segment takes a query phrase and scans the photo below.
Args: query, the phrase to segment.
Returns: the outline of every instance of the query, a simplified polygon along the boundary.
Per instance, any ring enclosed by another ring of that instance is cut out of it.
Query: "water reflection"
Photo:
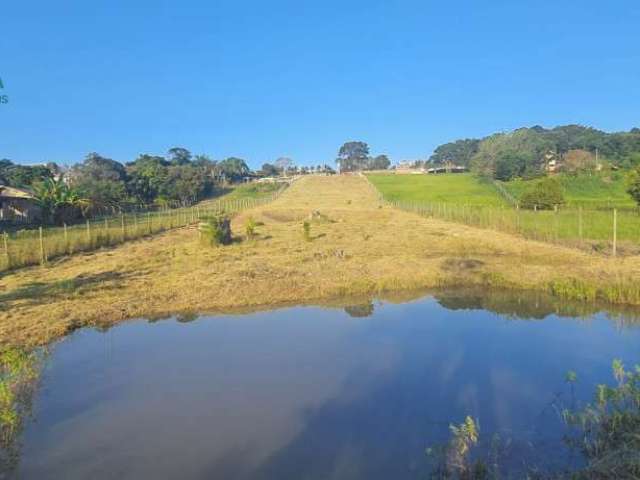
[[[195,317],[186,314],[176,321],[127,323],[103,333],[90,330],[79,331],[54,349],[37,402],[37,422],[30,423],[24,434],[19,478],[223,478],[227,479],[348,478],[425,478],[431,468],[424,454],[425,447],[447,440],[449,423],[462,421],[467,414],[478,418],[487,437],[496,432],[513,439],[514,458],[554,457],[562,431],[553,403],[563,395],[565,371],[577,370],[582,382],[576,386],[576,395],[588,399],[594,384],[608,379],[611,359],[618,356],[629,364],[638,363],[639,329],[621,329],[602,314],[589,315],[589,322],[566,317],[572,311],[587,315],[585,307],[563,303],[545,296],[527,297],[499,292],[444,291],[416,301],[417,292],[375,303],[366,299],[351,299],[337,309],[302,307],[236,316]],[[513,318],[533,318],[545,321],[507,321]]]
[[[33,398],[38,382],[44,355],[43,351],[28,352],[13,348],[9,348],[0,353],[0,478],[5,478],[13,473],[19,462],[21,447],[20,437],[25,423],[31,415]]]
[[[357,318],[366,317],[373,315],[374,311],[374,306],[373,301],[368,301],[370,302],[358,305],[352,305],[344,307],[344,311],[351,317]]]

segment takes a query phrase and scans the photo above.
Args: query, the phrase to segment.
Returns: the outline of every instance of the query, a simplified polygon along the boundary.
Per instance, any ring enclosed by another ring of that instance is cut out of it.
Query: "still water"
[[[611,359],[620,357],[628,366],[640,362],[640,330],[633,321],[581,310],[581,305],[557,306],[547,299],[488,294],[460,295],[441,294],[397,303],[375,301],[346,307],[297,307],[250,314],[128,322],[104,332],[88,329],[79,331],[51,348],[33,404],[33,418],[26,422],[20,441],[20,459],[12,478],[35,479],[426,479],[431,465],[424,449],[449,439],[449,426],[471,415],[480,422],[481,438],[488,440],[495,433],[508,440],[507,462],[559,459],[563,425],[557,412],[562,405],[589,399],[595,383],[609,382]],[[577,372],[579,381],[571,395],[564,378],[569,369]]]

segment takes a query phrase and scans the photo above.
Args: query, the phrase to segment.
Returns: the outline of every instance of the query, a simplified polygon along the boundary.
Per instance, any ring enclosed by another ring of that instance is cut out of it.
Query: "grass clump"
[[[306,220],[304,221],[303,222],[303,237],[305,241],[310,242],[312,240],[311,235],[311,225],[310,221]]]
[[[205,221],[200,223],[199,227],[199,231],[203,238],[209,245],[214,246],[227,245],[231,243],[232,239],[230,219],[223,214],[217,216],[209,217]]]
[[[253,218],[254,217],[248,217],[245,223],[245,232],[247,240],[252,240],[256,238],[257,234],[256,230],[257,224]]]
[[[597,288],[576,279],[564,279],[562,280],[554,280],[550,282],[549,287],[551,293],[559,297],[570,300],[589,301],[596,301],[598,294]]]

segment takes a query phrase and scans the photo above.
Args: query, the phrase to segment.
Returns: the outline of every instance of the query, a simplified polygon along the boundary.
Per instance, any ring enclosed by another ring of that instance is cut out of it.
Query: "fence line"
[[[633,253],[640,253],[640,214],[636,211],[620,211],[616,208],[609,210],[585,210],[581,207],[576,209],[568,208],[536,211],[505,207],[470,205],[461,204],[387,201],[388,205],[424,216],[521,235],[525,238],[577,247],[586,247],[604,253],[610,252],[613,256],[618,255],[621,246]]]
[[[505,199],[508,203],[517,208],[519,204],[518,200],[509,192],[506,189],[502,183],[494,179],[493,185],[501,196]]]
[[[87,219],[84,224],[47,228],[41,227],[37,230],[20,230],[12,233],[4,232],[2,238],[3,257],[0,261],[0,271],[32,265],[43,264],[56,257],[95,250],[105,246],[110,246],[157,233],[198,223],[202,218],[223,213],[230,214],[270,203],[279,197],[286,186],[268,196],[260,198],[222,199],[208,202],[204,205],[197,205],[169,210],[126,213],[91,220]]]

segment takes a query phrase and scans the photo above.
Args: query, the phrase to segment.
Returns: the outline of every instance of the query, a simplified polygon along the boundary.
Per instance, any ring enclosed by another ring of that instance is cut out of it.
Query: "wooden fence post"
[[[558,237],[559,233],[558,232],[559,228],[558,221],[558,205],[554,205],[554,238],[555,242],[558,242]]]
[[[617,210],[615,207],[613,210],[613,253],[612,251],[614,258],[617,254]]]
[[[88,218],[86,221],[86,230],[88,246],[91,247],[91,231],[90,222]]]
[[[63,225],[64,237],[65,249],[65,253],[69,254],[69,249],[68,234],[66,222],[64,222]]]
[[[582,206],[579,206],[578,216],[579,214],[578,222],[579,238],[582,242],[583,238],[583,217]]]
[[[46,260],[45,259],[44,241],[43,234],[43,229],[41,225],[39,228],[39,239],[40,247],[41,265],[44,265]]]
[[[11,269],[11,260],[9,252],[8,243],[8,234],[5,232],[3,232],[4,251],[6,259],[7,269]]]
[[[123,242],[126,241],[125,219],[124,214],[125,213],[121,213],[121,228],[122,240]]]

